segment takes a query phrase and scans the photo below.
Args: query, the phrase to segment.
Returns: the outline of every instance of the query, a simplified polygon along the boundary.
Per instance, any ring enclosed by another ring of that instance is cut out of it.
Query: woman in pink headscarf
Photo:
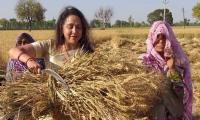
[[[13,59],[9,59],[7,66],[7,70],[6,77],[7,80],[13,80],[17,79],[17,77],[21,76],[24,72],[28,70],[28,68],[26,64],[18,60]],[[23,46],[27,44],[29,44],[35,42],[35,41],[30,34],[26,33],[22,33],[18,35],[16,39],[16,47]],[[42,58],[36,58],[36,61],[43,67],[45,66]]]
[[[147,50],[145,54],[143,54],[138,58],[142,59],[142,64],[153,69],[153,70],[158,71],[162,73],[166,73],[167,78],[172,82],[173,89],[174,93],[180,94],[181,90],[182,90],[183,96],[182,94],[181,104],[183,105],[182,109],[182,114],[178,116],[172,112],[173,110],[172,108],[170,111],[170,105],[164,105],[165,107],[165,120],[192,120],[192,85],[189,62],[186,56],[178,42],[173,32],[171,27],[167,22],[163,21],[158,21],[154,22],[149,32],[148,37],[146,41],[147,46]]]
[[[17,78],[17,76],[19,76],[24,72],[28,69],[27,68],[26,64],[23,63],[18,60],[10,59],[8,61],[7,68],[6,79],[9,80],[13,80]],[[22,33],[18,35],[16,39],[16,47],[22,46],[26,44],[29,44],[35,42],[35,41],[30,34],[26,33]]]

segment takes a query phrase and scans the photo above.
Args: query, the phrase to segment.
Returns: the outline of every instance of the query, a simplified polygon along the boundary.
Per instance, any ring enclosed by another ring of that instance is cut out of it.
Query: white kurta
[[[77,50],[72,50],[65,52],[62,53],[56,52],[53,50],[53,45],[51,44],[51,40],[45,40],[41,41],[38,41],[30,44],[34,45],[33,46],[36,52],[36,58],[44,58],[45,62],[45,64],[49,64],[47,63],[49,62],[53,63],[61,67],[63,66],[66,60],[70,57],[74,56],[74,54],[75,54]]]

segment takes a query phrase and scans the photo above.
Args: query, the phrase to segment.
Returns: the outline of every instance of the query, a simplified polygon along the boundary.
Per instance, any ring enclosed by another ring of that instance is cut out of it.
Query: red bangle
[[[33,61],[35,60],[31,57],[27,59],[25,63],[27,66],[28,61],[33,60]]]
[[[19,60],[20,56],[25,53],[23,52],[22,52],[18,55],[17,60]]]

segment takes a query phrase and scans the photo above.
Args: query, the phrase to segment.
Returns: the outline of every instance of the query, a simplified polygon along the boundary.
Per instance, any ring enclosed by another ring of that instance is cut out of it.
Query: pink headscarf
[[[154,43],[157,37],[157,35],[161,33],[165,35],[166,37],[166,43],[165,48],[172,48],[173,51],[176,58],[176,64],[179,66],[183,66],[187,64],[189,64],[189,62],[185,54],[179,44],[173,32],[171,27],[167,22],[161,21],[157,21],[155,22],[154,22],[149,32],[148,37],[146,41],[147,47],[147,54],[151,54],[156,58],[160,65],[160,66],[164,66],[166,64],[164,59],[156,52],[153,46]]]
[[[175,58],[175,63],[176,67],[181,68],[177,70],[183,74],[184,92],[184,98],[183,102],[185,106],[184,119],[189,120],[193,119],[192,118],[192,84],[190,71],[190,67],[188,59],[183,51],[174,34],[171,27],[167,22],[163,21],[158,21],[154,22],[149,32],[148,37],[146,41],[147,49],[146,53],[141,55],[140,57],[143,61],[144,65],[145,64],[151,65],[160,71],[164,71],[164,70],[166,67],[166,63],[164,59],[156,52],[153,46],[154,42],[156,41],[157,35],[161,33],[165,35],[166,37],[166,43],[165,48],[171,48],[173,51]],[[153,57],[153,60],[150,59]]]

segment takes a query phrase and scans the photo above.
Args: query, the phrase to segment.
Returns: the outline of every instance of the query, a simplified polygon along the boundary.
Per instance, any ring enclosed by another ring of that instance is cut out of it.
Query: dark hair
[[[32,36],[27,33],[21,33],[16,39],[16,46],[19,46],[19,42],[23,40],[27,41],[26,42],[26,43],[30,44],[28,43],[32,43],[36,41],[32,38]]]
[[[166,38],[165,34],[161,33],[159,34],[158,34],[156,39],[154,43],[153,44],[154,47],[159,41],[160,40],[166,40]]]
[[[82,47],[84,51],[89,52],[93,52],[93,49],[90,42],[89,37],[89,26],[87,21],[81,11],[76,8],[72,6],[67,6],[69,7],[65,7],[64,10],[63,10],[58,18],[56,25],[55,38],[55,49],[58,49],[59,46],[64,44],[65,42],[65,40],[63,32],[63,26],[66,19],[69,15],[75,15],[79,17],[81,21],[83,31],[82,29],[82,36],[78,42],[78,45],[81,49]]]
[[[161,33],[157,35],[157,39],[159,40],[164,39],[162,40],[166,39],[166,38],[165,34]]]

